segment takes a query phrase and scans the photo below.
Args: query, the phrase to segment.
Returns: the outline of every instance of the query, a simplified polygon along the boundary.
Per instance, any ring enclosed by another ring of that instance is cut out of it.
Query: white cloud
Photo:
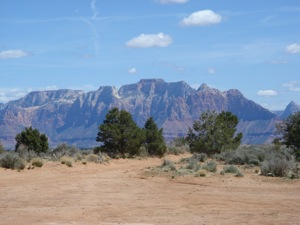
[[[171,36],[165,34],[160,32],[161,33],[155,34],[151,34],[145,35],[147,34],[142,34],[139,36],[132,39],[126,43],[126,46],[133,48],[140,48],[159,47],[165,47],[169,46],[172,42],[172,40]]]
[[[172,70],[178,73],[182,73],[185,72],[185,68],[181,66],[177,65],[173,63],[163,61],[162,61],[155,62],[156,65],[163,68],[167,68]]]
[[[3,103],[9,102],[9,101],[18,99],[25,96],[27,94],[31,91],[33,90],[29,89],[22,89],[14,88],[16,89],[1,88],[0,91],[0,102],[5,102]]]
[[[96,0],[92,0],[91,2],[91,6],[92,14],[93,12],[92,18],[95,19],[98,17],[98,11],[96,5]]]
[[[291,54],[295,54],[300,53],[300,44],[293,43],[295,44],[288,45],[285,49],[286,52]]]
[[[158,0],[160,3],[165,4],[169,4],[176,3],[183,4],[188,2],[190,0]]]
[[[278,93],[276,91],[272,90],[259,90],[257,93],[258,96],[276,96]]]
[[[47,91],[54,90],[58,90],[59,88],[55,85],[50,85],[52,86],[48,86],[45,88],[41,88],[38,90],[42,91],[46,90]]]
[[[213,68],[209,68],[207,71],[208,74],[212,74],[211,75],[216,73],[215,69]]]
[[[275,65],[288,64],[288,61],[284,60],[272,60],[270,61],[269,62],[269,63]]]
[[[181,22],[182,25],[185,26],[206,26],[216,24],[221,22],[222,20],[222,16],[216,13],[211,10],[204,10],[202,11],[195,12],[184,18]]]
[[[300,92],[300,82],[294,81],[290,81],[292,82],[284,83],[282,86],[286,88],[290,91],[296,92]]]
[[[136,68],[130,68],[128,71],[129,74],[136,74],[138,72]]]
[[[28,53],[22,50],[8,50],[4,51],[0,51],[0,59],[7,59],[20,58],[28,56]]]

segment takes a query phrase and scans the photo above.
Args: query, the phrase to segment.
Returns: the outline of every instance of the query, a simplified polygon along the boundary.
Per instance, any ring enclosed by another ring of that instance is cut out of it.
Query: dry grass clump
[[[106,156],[103,154],[99,155],[95,154],[89,154],[85,157],[85,161],[87,162],[98,163],[102,163],[108,161],[107,156]]]
[[[207,174],[205,173],[207,173],[206,170],[200,169],[202,170],[199,170],[197,174],[196,173],[195,177],[206,177]]]
[[[38,158],[33,158],[31,161],[31,165],[35,167],[42,167],[43,165],[43,160],[42,159],[37,157]]]
[[[73,158],[64,156],[60,158],[60,160],[61,164],[65,164],[66,166],[71,167],[73,166]]]

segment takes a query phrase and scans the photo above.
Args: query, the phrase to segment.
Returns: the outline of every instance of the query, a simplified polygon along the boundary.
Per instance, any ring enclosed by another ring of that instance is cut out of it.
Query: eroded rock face
[[[109,86],[100,87],[98,90],[86,93],[82,91],[65,90],[33,92],[18,100],[0,106],[0,139],[6,147],[13,148],[15,135],[27,126],[32,126],[47,134],[50,140],[51,146],[63,142],[70,144],[75,144],[79,147],[91,147],[97,145],[95,139],[98,131],[98,127],[102,122],[107,112],[114,106],[129,111],[138,125],[142,127],[147,119],[152,115],[158,126],[164,128],[165,139],[169,140],[177,136],[184,136],[194,120],[198,119],[202,113],[208,110],[225,111],[230,111],[238,116],[240,121],[238,128],[244,135],[243,142],[248,143],[262,143],[268,141],[272,136],[275,130],[276,115],[252,101],[248,100],[237,90],[231,90],[224,92],[211,88],[204,84],[196,91],[183,81],[170,83],[160,79],[144,79],[137,83],[123,86],[118,90]]]

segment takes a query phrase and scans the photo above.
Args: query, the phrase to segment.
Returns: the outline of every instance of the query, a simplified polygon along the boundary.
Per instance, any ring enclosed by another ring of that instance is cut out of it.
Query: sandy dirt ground
[[[58,163],[46,163],[43,167],[32,170],[16,171],[0,169],[0,224],[17,225],[21,224],[28,225],[75,225],[79,224],[124,225],[144,225],[167,224],[183,225],[188,224],[192,225],[227,224],[278,224],[282,225],[289,224],[300,224],[300,180],[288,180],[280,178],[271,178],[259,176],[254,173],[245,173],[245,177],[239,178],[229,175],[223,176],[218,174],[205,177],[177,177],[173,178],[169,175],[157,176],[145,174],[145,168],[151,166],[157,166],[162,163],[162,159],[147,159],[139,160],[121,159],[111,161],[107,164],[96,164],[90,163],[83,165],[79,163],[70,168]],[[179,157],[172,156],[175,161]]]

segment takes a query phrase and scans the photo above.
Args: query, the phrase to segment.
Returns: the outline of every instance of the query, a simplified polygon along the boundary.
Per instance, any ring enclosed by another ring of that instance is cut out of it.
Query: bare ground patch
[[[77,224],[97,224],[110,225],[114,224],[131,225],[141,224],[145,225],[156,224],[244,224],[299,224],[300,206],[300,180],[288,180],[281,178],[262,177],[250,171],[243,171],[245,176],[241,178],[228,175],[223,176],[218,173],[204,177],[184,176],[173,177],[168,173],[160,175],[145,173],[145,168],[158,166],[162,164],[162,159],[122,159],[113,160],[106,164],[99,164],[89,163],[85,165],[75,162],[71,168],[59,163],[48,162],[41,168],[36,168],[32,170],[16,171],[0,169],[0,224],[32,224],[36,225]],[[178,160],[183,156],[169,156],[171,160]]]

